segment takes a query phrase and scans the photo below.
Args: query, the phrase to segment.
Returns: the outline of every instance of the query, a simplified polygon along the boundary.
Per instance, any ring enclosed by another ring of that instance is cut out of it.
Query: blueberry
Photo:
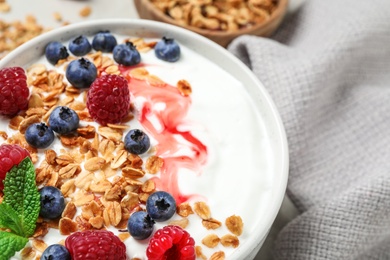
[[[36,123],[31,125],[26,129],[25,136],[27,143],[33,147],[41,149],[43,148],[47,148],[54,140],[54,133],[51,128],[50,128],[44,123]]]
[[[86,59],[82,58],[79,59],[71,62],[70,62],[66,70],[66,77],[67,79],[74,87],[79,88],[88,88],[96,78],[97,76],[97,69],[93,63]]]
[[[45,54],[46,58],[50,63],[54,65],[57,64],[58,61],[62,59],[66,59],[69,55],[69,54],[66,47],[61,43],[56,41],[55,41],[48,43],[45,49]]]
[[[68,47],[70,52],[76,56],[81,56],[85,55],[91,51],[92,49],[92,47],[89,41],[86,36],[82,35],[79,36],[75,38],[70,41]]]
[[[146,152],[149,149],[150,145],[150,140],[147,134],[142,131],[143,130],[137,129],[131,129],[126,135],[124,140],[125,148],[127,151],[133,154],[142,154]]]
[[[131,42],[127,42],[124,44],[120,44],[114,47],[113,52],[113,57],[115,61],[119,64],[127,66],[131,66],[140,63],[141,58],[140,54],[133,43]]]
[[[154,228],[155,221],[152,219],[150,217],[145,211],[139,211],[133,213],[128,220],[127,227],[129,232],[134,239],[141,240],[148,238],[152,233]]]
[[[169,219],[173,216],[176,211],[176,202],[172,195],[171,196],[168,192],[162,191],[156,191],[149,196],[146,203],[146,209],[151,218],[156,221],[161,222],[159,221],[164,221]]]
[[[180,57],[180,47],[174,39],[170,38],[163,37],[155,46],[155,49],[154,47],[156,57],[162,60],[170,62],[174,62],[178,60]]]
[[[108,52],[112,52],[114,48],[117,44],[116,38],[108,31],[104,31],[97,33],[94,37],[92,41],[92,47],[97,51]]]
[[[45,186],[39,191],[40,193],[40,200],[41,204],[40,215],[44,218],[51,219],[55,219],[59,217],[62,213],[65,207],[65,202],[64,197],[59,189],[55,187],[51,186]]]
[[[68,250],[65,246],[58,244],[53,244],[49,246],[48,246],[42,254],[40,258],[42,260],[71,260],[71,258],[70,254]]]
[[[68,107],[64,106],[57,106],[51,113],[49,118],[49,122],[50,128],[54,131],[59,134],[68,134],[74,131],[78,128],[79,124],[79,118],[77,113],[73,110]]]

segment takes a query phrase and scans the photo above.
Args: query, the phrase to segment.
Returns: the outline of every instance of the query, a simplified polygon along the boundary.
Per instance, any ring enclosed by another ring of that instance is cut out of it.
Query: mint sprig
[[[18,215],[17,213],[12,207],[5,203],[1,203],[3,204],[0,204],[0,228],[9,229],[14,233],[20,236],[24,236],[24,232],[23,232],[21,220]]]
[[[39,215],[40,207],[40,195],[37,188],[35,180],[35,171],[34,166],[30,158],[26,157],[22,162],[12,168],[7,174],[4,181],[4,187],[3,192],[4,194],[3,201],[0,205],[0,228],[10,230],[10,232],[4,231],[0,231],[0,259],[8,259],[18,251],[22,249],[28,241],[28,237],[34,234],[36,226],[36,222]]]
[[[0,249],[1,247],[0,254],[0,259],[9,259],[16,254],[14,253],[18,251],[19,251],[24,248],[24,247],[28,241],[28,239],[24,237],[8,232],[2,231],[0,231]]]
[[[29,237],[34,233],[36,226],[36,221],[38,217],[40,209],[40,195],[37,188],[35,178],[35,171],[34,166],[30,158],[26,157],[19,165],[15,166],[8,172],[4,181],[4,198],[3,202],[12,207],[17,213],[21,221],[21,227],[23,231],[23,237]]]

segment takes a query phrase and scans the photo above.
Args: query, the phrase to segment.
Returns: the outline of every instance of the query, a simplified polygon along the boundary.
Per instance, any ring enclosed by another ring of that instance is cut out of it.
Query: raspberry
[[[92,118],[99,123],[103,125],[110,123],[114,124],[122,121],[128,114],[130,106],[130,95],[127,80],[120,76],[116,75],[104,75],[93,82],[88,91],[87,100],[87,107]]]
[[[195,243],[194,239],[190,236],[188,232],[178,226],[168,225],[157,231],[151,239],[148,246],[146,253],[148,260],[163,260],[167,259],[186,260],[193,260],[196,258],[195,249],[194,247]]]
[[[31,158],[29,152],[25,149],[17,145],[3,144],[0,147],[0,191],[4,188],[3,184],[3,180],[4,180],[7,173],[13,166],[19,164],[22,160],[26,158],[27,156]]]
[[[27,78],[24,69],[20,67],[8,67],[0,70],[0,114],[11,117],[15,115],[20,111],[26,109],[28,105],[28,101],[29,91],[26,80]]]
[[[81,232],[76,232],[67,237],[65,241],[65,246],[69,251],[72,257],[72,260],[126,260],[126,248],[123,242],[116,236],[112,232],[105,230],[88,230]]]

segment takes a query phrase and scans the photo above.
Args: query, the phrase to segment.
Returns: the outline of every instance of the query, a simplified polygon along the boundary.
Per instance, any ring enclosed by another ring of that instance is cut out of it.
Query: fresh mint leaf
[[[23,233],[21,220],[18,215],[12,207],[5,203],[1,203],[0,206],[0,228],[10,229],[13,233],[18,234],[16,235],[24,236],[24,233]]]
[[[19,165],[13,167],[7,174],[4,181],[4,190],[3,188],[4,198],[3,203],[5,203],[13,208],[17,213],[20,220],[22,232],[21,236],[28,237],[34,233],[36,226],[36,221],[39,215],[40,207],[40,195],[37,188],[35,178],[35,171],[34,166],[30,158],[26,157]]]
[[[0,259],[4,260],[9,259],[13,256],[14,256],[15,252],[19,251],[24,248],[28,241],[28,239],[24,237],[19,236],[9,232],[1,231],[0,232],[0,249],[1,247],[0,254]]]

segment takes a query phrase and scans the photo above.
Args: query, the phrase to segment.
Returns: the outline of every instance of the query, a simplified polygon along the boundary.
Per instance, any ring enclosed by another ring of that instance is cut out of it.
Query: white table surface
[[[71,23],[85,21],[93,19],[122,18],[139,18],[134,6],[133,0],[5,0],[11,5],[11,11],[6,13],[0,13],[0,19],[5,20],[9,22],[17,20],[24,20],[25,16],[31,14],[37,18],[37,22],[46,28],[53,28],[60,27],[65,22]],[[272,259],[270,249],[275,238],[278,232],[281,228],[298,214],[296,210],[288,198],[285,196],[281,209],[265,242],[255,260],[268,260]],[[290,0],[289,13],[293,12],[306,0]],[[85,6],[90,6],[92,10],[91,14],[87,17],[81,17],[79,13]],[[63,22],[57,21],[54,16],[56,12],[62,15]]]

